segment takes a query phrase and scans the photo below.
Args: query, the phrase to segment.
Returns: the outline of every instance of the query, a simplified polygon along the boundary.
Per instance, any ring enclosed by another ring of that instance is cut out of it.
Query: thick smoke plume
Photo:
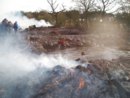
[[[4,19],[5,18],[6,18],[11,21],[13,22],[18,21],[18,22],[20,26],[21,28],[22,26],[22,30],[23,29],[27,28],[32,25],[36,25],[36,27],[38,27],[45,26],[43,27],[47,26],[51,26],[51,24],[47,22],[46,22],[43,20],[38,21],[34,19],[29,19],[21,14],[20,12],[9,12],[11,13],[7,12],[9,13],[3,13],[1,17],[0,15],[0,20]]]

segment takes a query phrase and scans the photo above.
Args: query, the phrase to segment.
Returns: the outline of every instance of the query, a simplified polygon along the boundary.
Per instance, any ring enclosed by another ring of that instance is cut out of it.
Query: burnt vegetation
[[[52,11],[47,11],[43,10],[38,12],[20,12],[25,16],[29,18],[29,19],[34,18],[37,20],[44,20],[52,24],[54,26],[46,27],[37,27],[33,25],[20,32],[26,34],[26,39],[29,43],[28,45],[32,51],[40,54],[44,53],[51,54],[62,54],[67,57],[72,59],[77,64],[70,68],[65,67],[70,65],[55,65],[52,69],[48,69],[39,61],[37,69],[31,72],[26,76],[19,78],[21,79],[12,85],[14,86],[8,88],[12,89],[6,97],[6,91],[2,88],[0,88],[0,97],[7,98],[129,98],[130,96],[130,57],[130,28],[130,2],[126,0],[73,0],[76,4],[78,8],[73,8],[69,10],[66,10],[64,5],[62,5],[62,9],[59,11],[57,10],[59,6],[56,0],[47,0],[48,4]],[[48,67],[51,62],[51,58],[48,59],[44,59],[49,61]],[[112,10],[115,6],[116,3],[119,7],[113,10]],[[58,55],[53,55],[55,56],[53,60],[57,59]],[[62,61],[62,62],[66,64],[66,61]],[[32,60],[29,58],[30,62]],[[58,63],[61,61],[59,60]]]

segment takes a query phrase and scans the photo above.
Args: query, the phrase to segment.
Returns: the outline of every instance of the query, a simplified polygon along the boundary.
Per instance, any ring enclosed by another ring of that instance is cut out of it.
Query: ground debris
[[[112,71],[109,67],[112,67],[111,64],[115,64],[114,68],[116,68],[115,66],[119,64],[116,60],[110,61],[100,60],[96,60],[98,61],[91,61],[91,63],[88,68],[86,66],[86,68],[80,65],[79,65],[75,68],[73,68],[73,75],[69,74],[71,73],[70,70],[68,70],[62,67],[58,66],[57,65],[58,70],[52,70],[52,77],[47,80],[49,81],[45,83],[47,84],[43,84],[43,86],[38,90],[36,94],[33,98],[129,98],[130,91],[123,85],[129,83],[128,81],[124,80],[124,77],[127,75],[123,75],[121,76],[122,78],[116,76],[113,76]],[[91,75],[88,70],[90,70],[92,71]],[[126,83],[123,82],[127,81],[126,82]]]

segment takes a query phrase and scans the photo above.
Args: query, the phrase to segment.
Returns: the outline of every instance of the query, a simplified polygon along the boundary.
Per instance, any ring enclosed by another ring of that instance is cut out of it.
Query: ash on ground
[[[6,90],[10,92],[7,92],[1,89],[1,98],[129,98],[130,94],[130,74],[128,70],[129,66],[128,64],[130,60],[125,58],[121,58],[112,60],[110,61],[101,59],[93,60],[88,61],[91,63],[87,63],[84,60],[79,58],[80,59],[76,59],[76,63],[80,64],[75,67],[69,68],[69,69],[62,66],[63,65],[58,65],[53,68],[45,71],[45,68],[39,68],[33,72],[29,73],[27,77],[23,77],[18,81],[14,83],[11,84],[15,84],[10,87],[11,90]],[[2,92],[3,94],[5,96],[2,96]]]

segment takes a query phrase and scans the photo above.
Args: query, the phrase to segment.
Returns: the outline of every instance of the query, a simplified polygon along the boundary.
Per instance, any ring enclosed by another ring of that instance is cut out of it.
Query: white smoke
[[[55,67],[56,65],[60,65],[65,67],[67,68],[74,67],[76,63],[67,59],[62,58],[62,56],[60,55],[47,55],[43,54],[39,56],[39,55],[34,54],[29,51],[29,45],[23,40],[25,40],[22,36],[21,34],[16,34],[11,33],[13,34],[7,34],[4,36],[0,37],[0,69],[0,73],[5,74],[12,75],[14,78],[14,76],[18,76],[34,70],[38,67],[42,67],[51,68]]]
[[[7,13],[3,13],[1,17],[0,18],[1,22],[4,18],[6,18],[10,21],[14,23],[16,20],[18,22],[19,26],[23,29],[27,28],[32,25],[36,25],[36,27],[41,27],[42,26],[47,27],[48,26],[52,26],[49,22],[45,22],[45,20],[41,20],[39,21],[33,18],[34,19],[29,19],[25,16],[24,16],[19,12],[11,12],[9,13],[8,11]]]
[[[12,33],[1,34],[0,39],[0,97],[1,97],[1,91],[5,90],[5,93],[2,97],[4,96],[4,98],[13,98],[8,96],[10,96],[10,92],[13,92],[13,90],[9,90],[10,86],[13,88],[18,85],[19,82],[21,86],[22,85],[28,85],[28,82],[33,83],[32,85],[39,82],[40,73],[45,73],[44,74],[42,74],[42,78],[46,77],[46,71],[50,70],[56,66],[59,65],[63,66],[67,68],[73,67],[76,66],[76,63],[77,62],[62,58],[62,56],[60,55],[49,55],[43,54],[39,56],[39,55],[30,52],[30,50],[29,46],[26,42],[22,34],[17,34],[12,32]],[[27,82],[26,77],[30,77],[29,79]],[[4,32],[0,32],[1,33],[6,33]],[[21,97],[24,98],[26,97]],[[39,70],[40,68],[40,72]],[[32,73],[34,74],[31,74]]]
[[[17,36],[14,34],[8,34],[4,36],[1,36],[0,39],[0,57],[1,55],[0,62],[0,70],[1,74],[3,74],[10,77],[10,78],[13,77],[18,76],[24,74],[29,71],[32,71],[34,68],[34,66],[32,66],[31,58],[29,58],[29,55],[26,55],[27,50],[25,49],[27,48],[25,43],[22,42],[23,38],[18,35]],[[18,74],[19,73],[21,74]]]

